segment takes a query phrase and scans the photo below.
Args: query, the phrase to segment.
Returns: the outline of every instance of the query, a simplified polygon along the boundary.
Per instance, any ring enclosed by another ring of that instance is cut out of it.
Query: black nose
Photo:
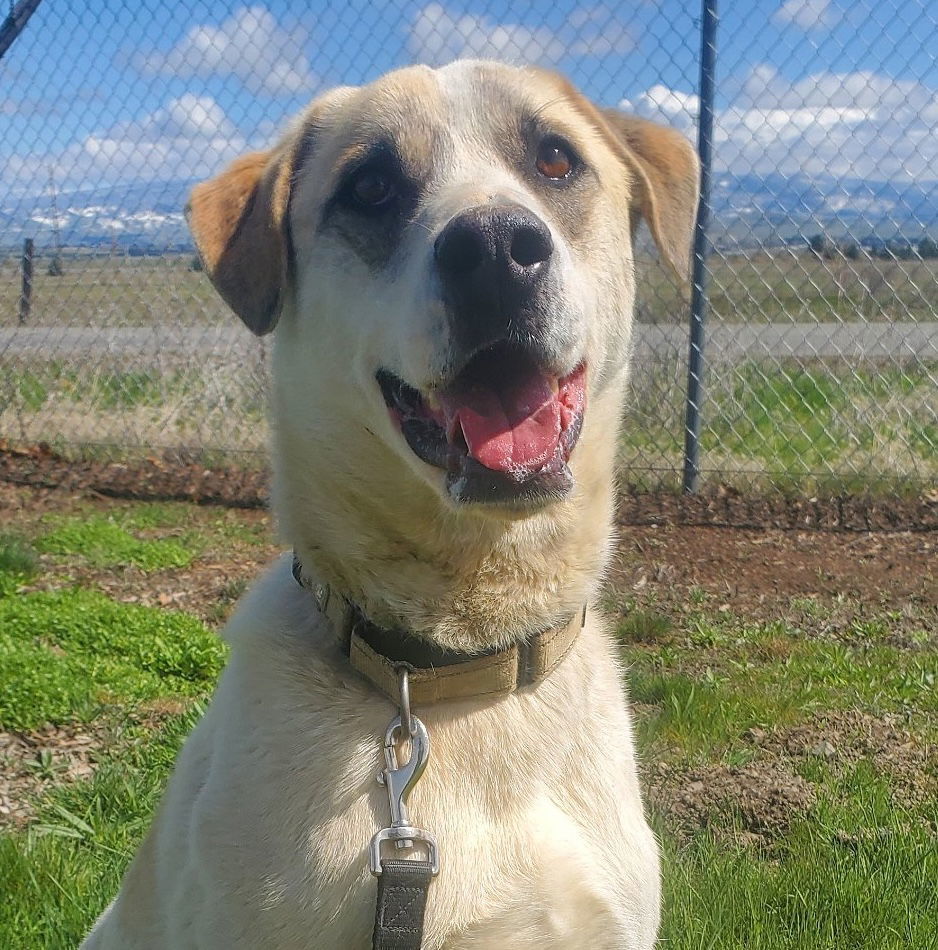
[[[530,332],[523,324],[536,317],[536,298],[543,285],[553,250],[553,244],[548,226],[530,210],[515,205],[486,205],[466,210],[453,218],[442,231],[435,243],[435,257],[447,305],[465,343],[475,348],[513,335],[512,329]]]

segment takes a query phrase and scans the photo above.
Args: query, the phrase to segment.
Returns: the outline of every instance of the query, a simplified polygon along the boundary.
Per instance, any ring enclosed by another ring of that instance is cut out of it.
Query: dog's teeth
[[[435,393],[431,392],[423,397],[427,405],[432,411],[436,412],[441,410],[441,404]]]

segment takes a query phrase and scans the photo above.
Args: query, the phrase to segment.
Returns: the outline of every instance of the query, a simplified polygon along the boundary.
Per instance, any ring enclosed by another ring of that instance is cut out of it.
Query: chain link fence
[[[398,65],[474,56],[548,65],[567,73],[592,98],[675,126],[694,139],[699,111],[700,11],[676,0],[631,4],[555,0],[551,5],[419,2],[330,4],[72,0],[45,0],[0,64],[0,438],[11,444],[44,441],[72,452],[226,459],[242,465],[261,465],[265,456],[266,347],[229,314],[200,271],[181,212],[190,186],[244,151],[271,143],[282,124],[320,90],[335,84],[365,82]],[[728,484],[739,489],[932,491],[938,477],[938,14],[928,0],[879,3],[826,0],[762,1],[728,8],[718,27],[707,305],[699,461],[701,485]],[[684,455],[688,307],[649,252],[640,264],[634,383],[620,447],[626,482],[649,488],[679,485]]]

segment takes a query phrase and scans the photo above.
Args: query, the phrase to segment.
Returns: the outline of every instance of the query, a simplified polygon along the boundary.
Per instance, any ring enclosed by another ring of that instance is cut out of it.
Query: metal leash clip
[[[433,876],[439,872],[438,849],[434,835],[411,824],[406,805],[410,793],[425,769],[429,756],[429,736],[423,723],[410,712],[408,681],[406,666],[399,670],[401,682],[400,714],[389,723],[384,742],[385,769],[377,776],[377,781],[387,789],[391,816],[391,825],[377,832],[371,840],[370,851],[370,868],[373,875],[382,874],[381,859],[382,843],[393,842],[395,850],[410,850],[417,841],[426,846]],[[409,739],[411,748],[409,760],[402,764],[398,762],[397,744]]]

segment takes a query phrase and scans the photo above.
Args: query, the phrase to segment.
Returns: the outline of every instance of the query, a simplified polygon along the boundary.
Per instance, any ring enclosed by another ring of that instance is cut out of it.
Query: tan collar
[[[414,705],[486,696],[497,697],[543,680],[558,666],[573,646],[586,618],[586,606],[565,623],[538,633],[525,642],[475,655],[445,650],[407,634],[380,628],[370,622],[357,606],[332,591],[328,585],[315,582],[305,575],[298,559],[294,556],[293,573],[298,583],[312,592],[317,607],[336,627],[351,666],[394,702],[400,699],[399,669],[403,666],[408,670],[410,697]]]

